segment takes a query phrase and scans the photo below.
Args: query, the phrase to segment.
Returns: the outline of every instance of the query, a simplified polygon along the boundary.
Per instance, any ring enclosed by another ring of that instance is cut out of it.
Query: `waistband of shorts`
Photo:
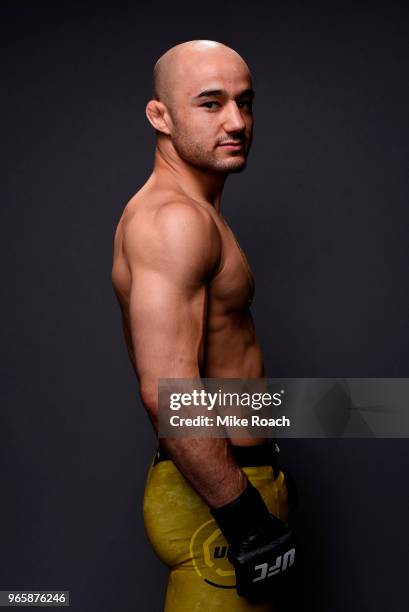
[[[264,443],[260,445],[250,446],[230,446],[233,455],[238,466],[243,467],[256,467],[268,465],[275,466],[278,464],[278,455],[280,451],[278,444],[275,440],[269,440],[268,443]],[[153,466],[154,466],[163,461],[171,460],[171,458],[163,448],[159,445],[154,459]]]

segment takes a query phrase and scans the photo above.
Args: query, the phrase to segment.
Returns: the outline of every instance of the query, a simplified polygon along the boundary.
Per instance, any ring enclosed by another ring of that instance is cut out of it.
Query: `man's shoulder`
[[[130,241],[148,237],[152,240],[158,239],[160,240],[184,237],[195,236],[198,240],[213,238],[219,231],[210,211],[187,196],[166,192],[153,198],[135,199],[131,200],[125,208],[121,221],[125,240]]]
[[[191,256],[203,256],[206,251],[206,258],[210,255],[212,259],[219,256],[220,246],[220,236],[218,228],[210,211],[200,204],[186,196],[170,193],[163,193],[160,197],[139,199],[130,202],[125,209],[122,218],[123,244],[125,252],[128,256],[145,254],[149,257],[162,251],[178,253],[187,257]]]

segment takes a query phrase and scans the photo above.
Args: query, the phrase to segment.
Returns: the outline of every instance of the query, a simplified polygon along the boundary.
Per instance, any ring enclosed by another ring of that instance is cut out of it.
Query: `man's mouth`
[[[227,141],[220,143],[218,146],[234,150],[236,150],[240,149],[244,147],[244,142],[242,141]]]

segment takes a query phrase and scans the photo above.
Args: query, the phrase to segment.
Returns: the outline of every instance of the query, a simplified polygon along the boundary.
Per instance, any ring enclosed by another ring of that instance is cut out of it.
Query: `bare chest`
[[[253,299],[255,286],[253,276],[246,256],[239,244],[232,231],[224,222],[221,229],[222,243],[222,252],[220,265],[218,273],[212,280],[209,287],[209,292],[210,306],[214,309],[228,313],[241,312],[248,309]]]

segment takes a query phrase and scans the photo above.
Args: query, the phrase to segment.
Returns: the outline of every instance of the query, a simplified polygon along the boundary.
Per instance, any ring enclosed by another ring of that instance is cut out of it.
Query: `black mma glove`
[[[285,522],[270,514],[258,490],[248,482],[247,487],[239,497],[223,507],[210,510],[229,544],[228,558],[235,568],[237,593],[241,596],[254,601],[263,600],[271,600],[276,589],[282,586],[284,576],[287,580],[291,575],[291,569],[294,565],[295,557],[295,546],[291,530]]]

